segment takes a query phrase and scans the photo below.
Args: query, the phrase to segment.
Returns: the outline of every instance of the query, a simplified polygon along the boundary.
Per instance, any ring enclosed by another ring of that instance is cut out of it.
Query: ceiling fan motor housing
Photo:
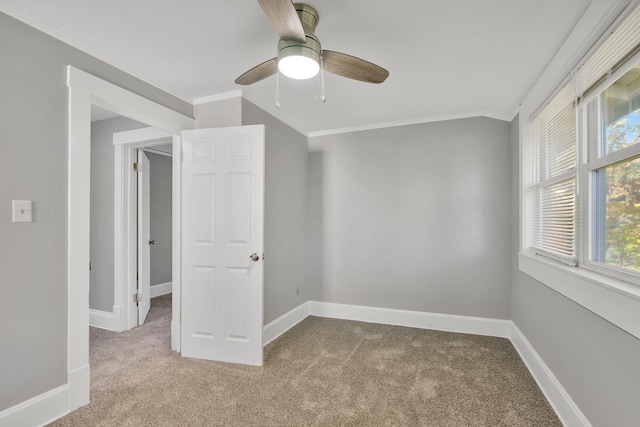
[[[307,39],[303,42],[296,40],[290,40],[280,39],[278,45],[278,63],[282,58],[293,55],[309,57],[320,64],[321,50],[321,45],[315,33],[315,29],[319,19],[319,15],[315,9],[305,4],[296,3],[294,5],[303,27]]]

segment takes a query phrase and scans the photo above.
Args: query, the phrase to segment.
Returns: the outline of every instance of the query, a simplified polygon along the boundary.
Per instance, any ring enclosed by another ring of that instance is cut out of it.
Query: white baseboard
[[[67,373],[67,379],[68,383],[30,399],[0,412],[0,427],[29,427],[46,425],[76,409],[89,403],[90,369],[87,365]]]
[[[97,310],[89,309],[89,324],[90,326],[102,329],[110,330],[112,331],[117,329],[114,326],[114,314],[112,313]]]
[[[311,301],[307,301],[265,326],[263,332],[263,343],[266,345],[310,315],[315,316],[410,327],[501,337],[506,338],[510,337],[511,320],[492,319],[401,310]]]
[[[443,314],[383,308],[330,303],[314,301],[309,301],[309,315],[334,318],[392,325],[453,332],[509,338],[511,321],[507,320]]]
[[[179,326],[180,328],[180,323],[173,320],[171,322],[171,349],[179,353],[181,352],[180,343],[180,333]]]
[[[41,426],[49,423],[65,415],[69,412],[69,386],[66,384],[61,386],[0,412],[0,427],[26,427]]]
[[[511,320],[493,319],[400,310],[312,301],[308,301],[295,308],[264,327],[263,336],[264,346],[310,315],[314,316],[402,326],[499,337],[510,339],[549,402],[564,425],[568,427],[591,427],[590,423],[516,325]]]
[[[263,344],[265,346],[291,328],[306,318],[309,314],[309,303],[305,302],[277,319],[264,326],[263,333]]]
[[[68,370],[67,377],[69,389],[68,410],[72,411],[90,403],[90,367],[88,364],[69,372]]]
[[[152,298],[172,293],[172,282],[167,282],[162,284],[152,285],[150,288],[150,297]]]
[[[520,330],[512,321],[401,310],[320,302],[316,301],[307,301],[265,326],[263,332],[263,341],[265,346],[310,315],[324,317],[446,331],[509,338],[549,402],[564,425],[568,427],[591,427],[590,423]],[[89,396],[84,394],[72,396],[73,390],[89,390],[89,365],[68,374],[69,383],[0,412],[0,427],[14,427],[41,425],[48,423],[89,402]],[[98,323],[102,322],[103,328],[111,314],[90,309],[90,318],[100,319]]]
[[[113,329],[112,330],[116,332],[121,332],[125,329],[123,329],[122,320],[122,313],[121,306],[117,305],[113,305],[113,316],[112,325]]]
[[[515,323],[511,322],[511,341],[516,349],[540,388],[562,422],[565,427],[591,427],[591,424],[572,399],[530,343],[516,325]]]

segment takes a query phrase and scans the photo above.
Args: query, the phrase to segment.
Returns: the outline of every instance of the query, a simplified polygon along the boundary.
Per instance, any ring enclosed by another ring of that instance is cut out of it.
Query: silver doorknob
[[[259,261],[260,258],[258,254],[256,253],[252,253],[254,254],[251,254],[249,258],[250,260],[255,262]]]
[[[155,245],[155,240],[149,240],[149,245]]]

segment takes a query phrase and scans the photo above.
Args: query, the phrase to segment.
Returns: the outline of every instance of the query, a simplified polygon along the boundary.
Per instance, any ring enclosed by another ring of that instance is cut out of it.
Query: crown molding
[[[194,106],[198,105],[230,99],[242,97],[242,90],[234,90],[236,91],[231,91],[223,93],[206,96],[202,97],[194,98],[192,102]]]
[[[419,124],[452,120],[480,117],[485,117],[504,121],[511,122],[515,115],[509,114],[503,114],[481,111],[471,112],[458,114],[429,116],[420,118],[388,122],[377,123],[348,127],[309,132],[307,136],[311,138],[339,134],[395,127]]]

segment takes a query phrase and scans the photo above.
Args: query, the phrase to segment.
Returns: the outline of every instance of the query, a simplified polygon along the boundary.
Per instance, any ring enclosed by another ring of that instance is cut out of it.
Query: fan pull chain
[[[276,74],[276,88],[275,101],[275,105],[277,109],[280,109],[279,94],[279,71],[277,71]]]
[[[320,100],[324,103],[326,103],[325,89],[324,74],[323,59],[321,55],[320,57],[320,61],[321,87]]]
[[[320,100],[322,93],[322,82],[321,78],[318,78],[317,83],[317,88],[315,100]],[[322,56],[320,56],[319,63],[320,68],[319,77],[321,77],[322,67]]]

